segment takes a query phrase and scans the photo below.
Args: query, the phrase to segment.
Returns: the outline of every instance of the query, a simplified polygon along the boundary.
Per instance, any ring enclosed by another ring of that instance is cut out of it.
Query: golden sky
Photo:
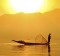
[[[10,40],[14,39],[18,40],[25,39],[23,40],[27,40],[30,41],[28,40],[36,41],[34,40],[37,35],[40,34],[41,34],[47,39],[48,34],[51,33],[52,35],[51,39],[52,41],[50,42],[59,42],[60,44],[59,39],[60,41],[60,9],[56,9],[54,10],[53,10],[43,14],[39,13],[28,14],[20,13],[14,15],[10,15],[6,14],[7,15],[0,16],[0,35],[1,39],[0,42],[12,42],[8,40]]]
[[[33,14],[31,13],[32,14],[18,13],[20,12],[18,11],[22,12],[26,11],[25,12],[27,11],[25,10],[21,10],[21,11],[19,9],[20,9],[18,5],[18,10],[17,11],[17,7],[15,7],[16,5],[14,2],[12,3],[9,2],[10,1],[12,0],[0,0],[0,33],[1,41],[0,39],[1,42],[6,40],[7,41],[14,39],[23,39],[21,38],[27,39],[32,38],[32,42],[33,40],[36,36],[37,35],[40,33],[42,33],[45,38],[47,38],[48,33],[50,33],[51,31],[52,35],[52,39],[54,40],[55,38],[55,41],[58,41],[60,38],[59,39],[60,35],[60,9],[56,9],[56,8],[60,8],[60,0],[42,0],[45,1],[43,4],[43,6],[38,7],[39,9],[35,8],[36,6],[36,4],[34,8],[31,8],[35,10],[36,9],[38,10],[36,11],[33,11],[32,9],[32,12],[34,12]],[[30,13],[31,11],[30,11],[29,7],[30,8],[29,6],[28,9],[29,9],[28,12]],[[7,15],[9,14],[15,14],[13,15]],[[39,12],[41,13],[35,13],[38,11]],[[13,4],[15,5],[13,6],[12,4]],[[41,5],[42,5],[42,4],[38,4]],[[24,8],[26,9],[27,7]],[[38,0],[34,0],[36,1]],[[18,14],[16,14],[17,12]],[[48,13],[45,13],[46,12]],[[41,14],[42,13],[44,14]],[[4,14],[6,15],[3,15]],[[4,16],[1,16],[2,15]]]
[[[58,7],[60,7],[59,3],[60,4],[60,0],[35,0],[35,1],[38,1],[37,3],[35,2],[36,4],[34,4],[34,0],[33,1],[32,0],[29,0],[30,1],[30,4],[28,3],[29,5],[28,6],[24,6],[24,7],[22,6],[22,4],[19,2],[19,0],[0,0],[0,14],[15,14],[15,13],[19,13],[19,12],[26,12],[27,10],[28,12],[40,12],[40,13],[43,13],[52,10]],[[22,2],[24,4],[25,1],[27,1],[28,2],[28,0],[23,0],[24,2]],[[32,6],[31,4],[34,4],[35,6]],[[18,7],[23,7],[22,9]],[[40,7],[39,7],[39,4],[40,4]],[[16,1],[18,1],[17,3]],[[11,2],[11,1],[13,1]],[[18,4],[16,5],[16,4]],[[30,5],[30,7],[29,6]],[[34,8],[36,8],[34,9]],[[30,11],[30,10],[32,10]],[[22,1],[22,0],[21,0]],[[40,1],[40,2],[39,1]],[[18,2],[19,2],[19,3]],[[38,5],[37,5],[38,4]],[[34,7],[34,8],[33,7]],[[21,9],[21,10],[20,9]],[[35,9],[36,9],[36,10]],[[35,11],[34,11],[35,10]]]

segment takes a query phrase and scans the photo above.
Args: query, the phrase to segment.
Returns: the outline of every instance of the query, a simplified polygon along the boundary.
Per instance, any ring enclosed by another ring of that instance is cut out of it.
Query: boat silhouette
[[[26,45],[47,45],[49,43],[39,43],[27,42],[21,40],[17,41],[15,40],[11,40],[18,43],[20,43]]]
[[[44,42],[45,43],[42,42],[40,43],[28,42],[21,40],[15,41],[17,40],[11,40],[13,41],[21,44],[28,45],[49,45],[50,44],[51,34],[49,33],[48,37],[48,41]],[[46,40],[44,37],[43,38]]]

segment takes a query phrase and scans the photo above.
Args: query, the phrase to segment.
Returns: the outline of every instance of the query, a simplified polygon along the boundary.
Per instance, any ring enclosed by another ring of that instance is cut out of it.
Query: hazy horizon
[[[34,41],[34,38],[39,34],[41,34],[47,39],[48,34],[51,33],[52,35],[51,40],[52,38],[52,42],[59,43],[60,43],[59,38],[60,40],[60,33],[59,35],[60,31],[60,25],[59,27],[60,23],[60,9],[54,9],[56,10],[52,10],[48,12],[42,14],[40,13],[35,14],[37,13],[32,13],[28,14],[22,13],[23,14],[20,13],[12,15],[8,15],[8,14],[1,16],[0,17],[0,35],[1,39],[0,42],[11,42],[12,39],[17,39],[15,40],[23,39],[27,39],[25,40],[29,39],[33,41]]]

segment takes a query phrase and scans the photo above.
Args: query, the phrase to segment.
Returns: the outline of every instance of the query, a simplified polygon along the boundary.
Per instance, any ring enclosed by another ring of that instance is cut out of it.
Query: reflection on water
[[[52,56],[50,54],[51,49],[50,51],[50,45],[48,45],[48,56]]]
[[[54,46],[53,44],[51,47],[54,47],[52,48],[51,49],[50,51],[50,46],[50,45],[28,45],[30,46],[26,45],[0,45],[0,56],[58,56],[59,53],[60,55],[59,51],[58,53],[60,46],[58,49],[56,45]]]
[[[48,53],[48,49],[46,48],[49,46],[45,45],[36,45],[38,46],[34,45],[28,45],[30,46],[26,45],[28,46],[23,45],[19,45],[17,46],[13,46],[13,49],[12,49],[16,54],[17,52],[21,54],[21,56],[49,56],[45,53]]]
[[[43,55],[44,53],[43,53],[43,50],[44,48],[48,48],[47,52],[48,51],[48,56],[51,56],[50,53],[51,50],[50,50],[50,45],[40,45],[40,46],[32,46],[32,47],[34,47],[35,51],[34,52],[36,51],[37,52],[37,50],[42,51],[42,52],[40,53],[40,55]],[[31,46],[18,45],[18,46],[14,46],[13,50],[15,50],[15,51],[27,51],[24,48],[27,48],[28,49],[27,47],[31,47]],[[32,50],[30,54],[32,53]],[[36,50],[36,49],[38,49]]]
[[[24,51],[24,45],[19,45],[17,46],[13,46],[13,49],[11,50],[16,51]]]

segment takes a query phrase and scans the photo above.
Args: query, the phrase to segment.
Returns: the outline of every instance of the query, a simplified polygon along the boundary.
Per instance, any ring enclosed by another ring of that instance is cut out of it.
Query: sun
[[[22,12],[27,13],[31,13],[38,12],[38,10],[42,8],[44,5],[45,1],[43,0],[9,0],[9,2],[11,6],[13,9],[13,11],[14,9],[16,13]]]

